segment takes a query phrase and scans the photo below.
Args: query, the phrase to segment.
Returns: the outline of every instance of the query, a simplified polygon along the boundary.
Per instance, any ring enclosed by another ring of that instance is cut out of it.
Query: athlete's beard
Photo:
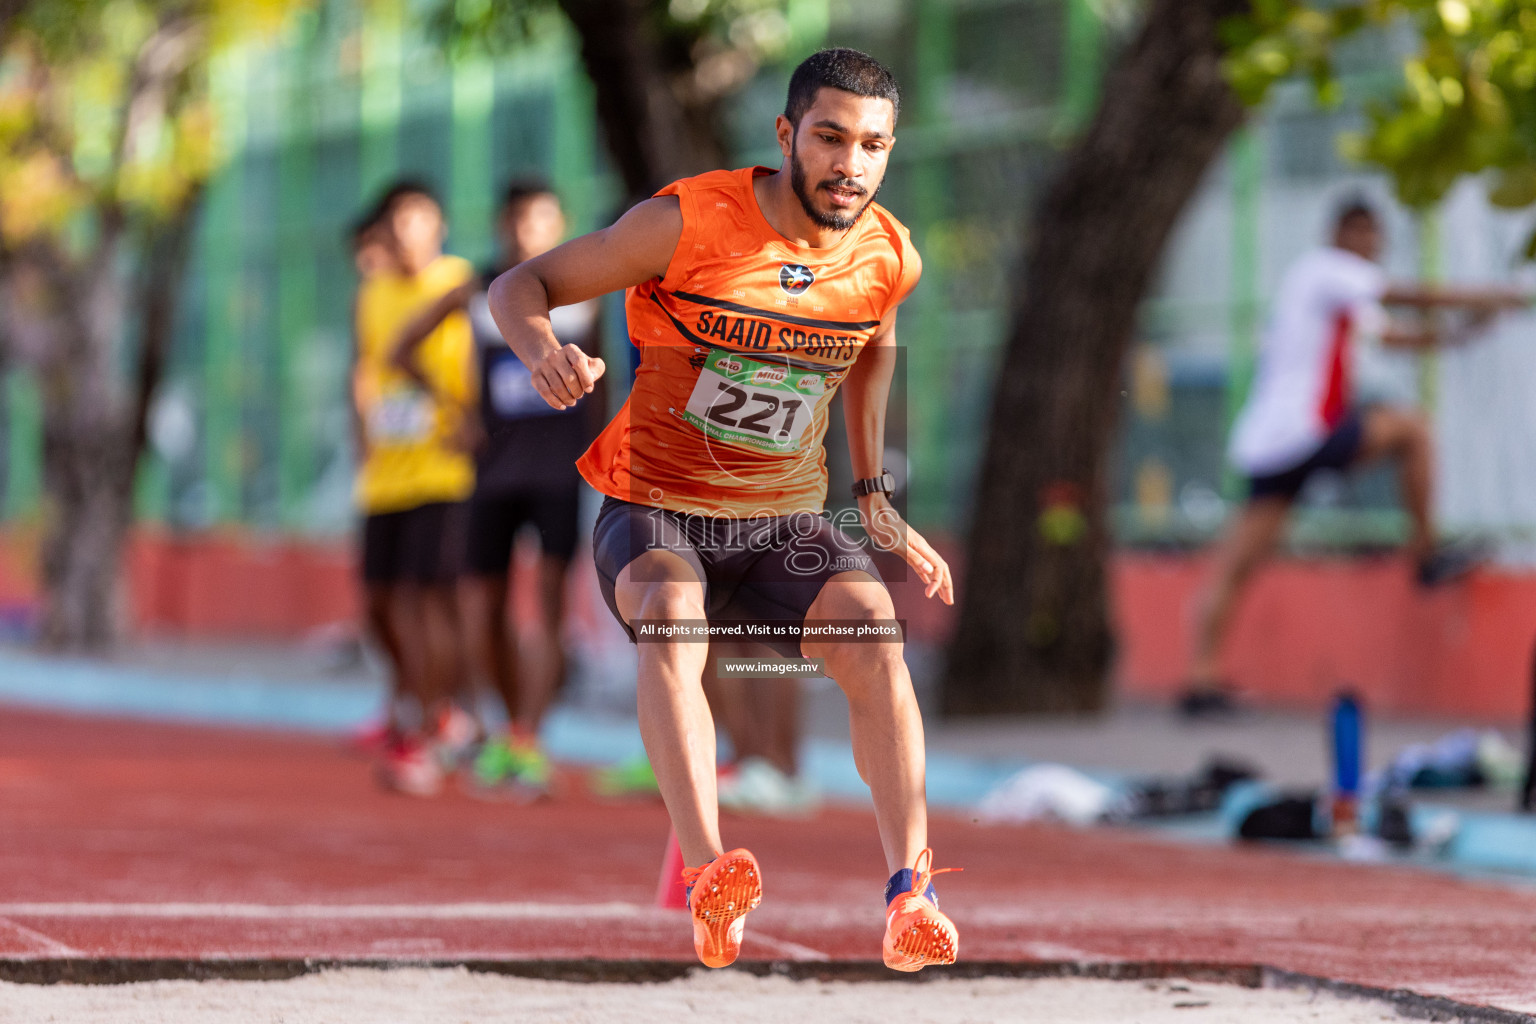
[[[791,181],[792,187],[807,216],[820,227],[838,231],[845,231],[852,228],[874,200],[883,185],[883,181],[858,209],[846,213],[838,210],[824,211],[817,208],[813,201],[814,195],[807,187],[805,170],[798,159],[797,141],[792,139],[791,164]],[[833,178],[820,183],[817,187],[836,187],[864,191],[855,183],[845,178]]]

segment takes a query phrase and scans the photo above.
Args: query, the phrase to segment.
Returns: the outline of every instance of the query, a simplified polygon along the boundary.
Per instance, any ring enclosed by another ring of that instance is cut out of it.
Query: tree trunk
[[[109,236],[95,259],[69,266],[57,253],[34,252],[30,309],[12,310],[29,322],[20,333],[31,336],[35,343],[21,347],[38,373],[44,408],[43,445],[45,524],[40,571],[42,592],[38,643],[50,650],[95,651],[112,646],[122,631],[117,598],[124,548],[131,523],[135,469],[145,441],[148,411],[165,362],[196,209],[196,193],[168,221],[156,227],[138,253],[140,267],[136,286],[130,289],[111,272],[117,241]],[[124,387],[119,351],[131,313],[137,312],[138,366],[129,386]]]
[[[561,6],[580,36],[582,61],[595,90],[598,117],[605,134],[607,148],[623,178],[627,206],[648,197],[676,179],[722,166],[726,157],[717,128],[717,102],[703,98],[694,83],[692,55],[682,50],[682,42],[664,40],[657,26],[658,4],[645,0],[560,0]]]
[[[1034,215],[1013,321],[996,390],[972,527],[958,630],[949,652],[942,703],[947,715],[1099,711],[1105,704],[1114,643],[1106,602],[1106,464],[1117,421],[1119,378],[1138,312],[1171,231],[1231,132],[1242,122],[1243,109],[1221,74],[1218,21],[1247,7],[1237,0],[1153,0],[1140,30],[1115,62],[1094,121],[1060,167]]]
[[[0,48],[9,42],[12,26],[22,11],[25,5],[25,0],[0,0]]]
[[[115,236],[107,239],[95,258],[75,263],[44,242],[31,253],[39,284],[24,315],[45,343],[32,351],[43,406],[43,524],[39,643],[48,650],[102,650],[116,638],[115,586],[121,548],[131,514],[126,496],[132,475],[131,434],[127,404],[115,362],[117,341],[129,307],[121,280],[110,271]]]
[[[97,411],[84,408],[59,374],[44,386],[44,483],[47,514],[41,568],[43,597],[39,627],[39,644],[48,650],[99,651],[116,642],[120,628],[116,597],[123,547],[131,517],[133,455],[130,443],[128,418],[121,408]]]

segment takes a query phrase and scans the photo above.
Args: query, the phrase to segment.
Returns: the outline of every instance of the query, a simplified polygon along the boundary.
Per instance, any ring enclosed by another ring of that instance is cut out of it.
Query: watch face
[[[853,488],[855,496],[862,496],[875,493],[885,493],[888,497],[894,495],[895,485],[894,475],[887,470],[879,477],[857,481]]]

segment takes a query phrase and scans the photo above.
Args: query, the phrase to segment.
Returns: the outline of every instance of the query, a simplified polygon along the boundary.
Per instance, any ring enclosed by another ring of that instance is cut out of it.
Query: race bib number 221
[[[827,388],[824,374],[753,360],[736,353],[717,349],[710,352],[684,411],[684,418],[712,438],[731,444],[772,452],[791,452],[799,450]]]

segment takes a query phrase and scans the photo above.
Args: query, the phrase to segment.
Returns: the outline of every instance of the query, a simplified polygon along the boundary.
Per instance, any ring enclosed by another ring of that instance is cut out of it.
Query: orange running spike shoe
[[[931,878],[937,874],[961,869],[931,869],[932,850],[924,848],[911,871],[911,888],[895,896],[888,905],[886,930],[883,943],[883,958],[886,966],[899,971],[915,972],[929,965],[947,965],[956,962],[958,951],[958,934],[953,922],[938,909],[936,897],[929,894]]]
[[[722,854],[703,867],[683,869],[683,880],[691,888],[689,902],[693,925],[695,950],[702,963],[711,968],[724,967],[734,962],[739,954],[744,931],[743,915],[757,907],[762,899],[762,874],[755,857],[745,849],[737,849]]]

